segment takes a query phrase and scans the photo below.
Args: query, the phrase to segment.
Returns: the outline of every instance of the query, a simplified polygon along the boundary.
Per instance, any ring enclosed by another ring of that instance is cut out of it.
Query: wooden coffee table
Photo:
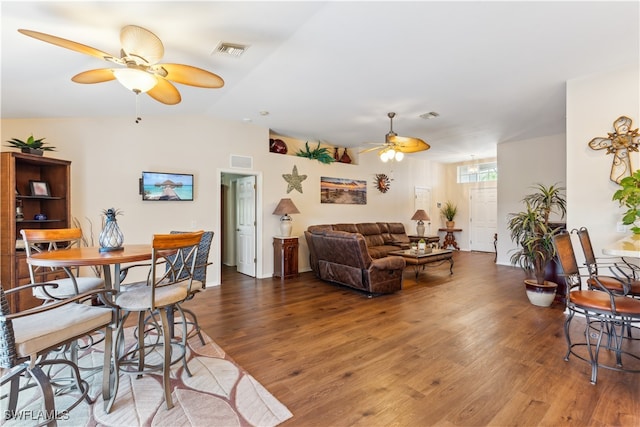
[[[432,249],[432,251],[428,253],[417,253],[410,250],[402,250],[389,252],[389,255],[402,256],[405,260],[406,264],[414,266],[416,280],[421,270],[424,270],[426,264],[436,264],[438,265],[447,261],[450,263],[450,274],[453,274],[453,267],[454,263],[453,258],[453,251],[448,249]]]

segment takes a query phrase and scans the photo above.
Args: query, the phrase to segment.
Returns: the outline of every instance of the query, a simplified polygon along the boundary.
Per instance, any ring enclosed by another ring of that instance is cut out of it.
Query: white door
[[[252,277],[256,277],[256,220],[255,216],[256,194],[256,176],[247,176],[238,179],[236,182],[236,237],[237,262],[237,271]]]
[[[476,188],[470,190],[470,210],[471,214],[470,219],[470,249],[475,251],[494,252],[494,234],[496,233],[497,219],[497,188]]]
[[[411,213],[412,216],[417,209],[422,209],[426,212],[430,219],[429,221],[425,221],[425,235],[429,236],[437,234],[437,227],[433,231],[431,226],[432,222],[436,224],[438,219],[433,216],[431,212],[431,189],[426,187],[414,187],[414,212]],[[416,234],[416,228],[408,231],[407,235],[412,235]]]

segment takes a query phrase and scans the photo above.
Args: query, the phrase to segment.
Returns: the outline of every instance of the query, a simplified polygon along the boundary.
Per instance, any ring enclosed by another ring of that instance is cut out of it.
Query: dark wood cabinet
[[[274,251],[274,272],[273,277],[278,278],[285,279],[298,276],[298,248],[299,246],[298,237],[274,237],[273,241]]]
[[[0,159],[1,180],[0,187],[0,283],[5,290],[30,282],[25,253],[21,240],[20,230],[32,228],[67,228],[71,225],[70,202],[70,161],[16,152],[2,152]],[[12,295],[9,299],[11,311],[22,310],[38,305],[42,302],[30,296],[29,292],[22,292],[18,295]],[[30,181],[47,183],[50,195],[32,195]],[[16,210],[20,205],[22,209],[23,219],[18,220]],[[33,217],[37,214],[46,214],[46,220],[37,220]],[[47,275],[37,279],[44,281],[55,278]]]

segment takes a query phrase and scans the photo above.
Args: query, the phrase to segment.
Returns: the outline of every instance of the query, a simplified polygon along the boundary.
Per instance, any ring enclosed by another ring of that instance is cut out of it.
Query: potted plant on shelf
[[[455,224],[454,219],[457,213],[457,205],[450,201],[447,201],[441,209],[441,214],[446,220],[446,228],[450,229],[455,228]]]
[[[620,206],[624,206],[628,209],[623,215],[622,221],[624,225],[631,225],[631,231],[635,234],[640,235],[640,207],[640,169],[635,171],[632,175],[622,179],[619,184],[620,188],[614,193],[612,200],[618,201]]]
[[[300,157],[304,157],[317,160],[322,163],[329,164],[337,161],[330,153],[327,147],[321,147],[320,141],[315,149],[310,149],[308,141],[305,144],[305,150],[300,150],[295,154]]]
[[[46,146],[47,142],[44,142],[44,138],[35,139],[32,134],[25,141],[15,138],[7,141],[9,147],[18,148],[24,153],[38,155],[42,156],[44,151],[55,151],[55,147],[50,146]]]
[[[550,306],[554,299],[557,287],[556,283],[545,281],[545,269],[555,255],[555,248],[553,242],[553,237],[560,229],[550,224],[550,217],[553,212],[563,218],[566,214],[566,199],[563,193],[564,188],[556,185],[546,186],[542,184],[537,184],[533,187],[537,190],[521,199],[525,206],[523,211],[509,215],[508,226],[512,241],[518,244],[518,249],[514,250],[510,259],[512,264],[521,267],[529,277],[525,282],[527,294],[531,303],[540,306]],[[532,274],[536,280],[530,279]]]

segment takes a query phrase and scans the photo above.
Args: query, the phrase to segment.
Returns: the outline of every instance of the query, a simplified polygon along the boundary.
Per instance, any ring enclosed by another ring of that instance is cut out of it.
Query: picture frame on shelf
[[[31,194],[31,196],[47,197],[51,197],[50,187],[48,182],[42,181],[30,180],[29,183]]]

